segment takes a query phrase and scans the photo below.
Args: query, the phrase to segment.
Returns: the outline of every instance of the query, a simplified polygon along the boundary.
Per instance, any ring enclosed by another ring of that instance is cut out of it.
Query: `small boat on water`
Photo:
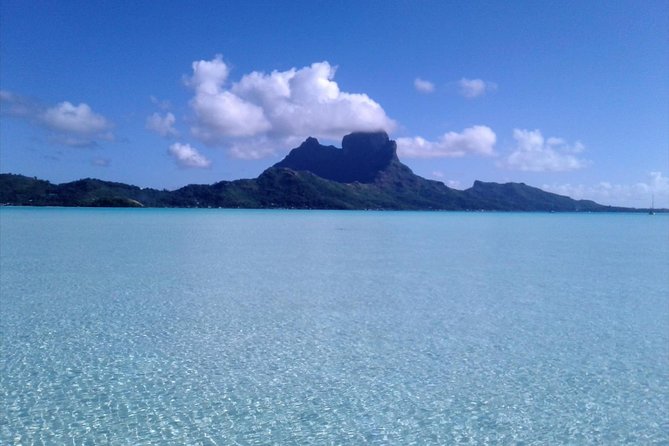
[[[654,207],[654,193],[652,196],[651,207],[648,212],[649,215],[653,215],[655,214]]]

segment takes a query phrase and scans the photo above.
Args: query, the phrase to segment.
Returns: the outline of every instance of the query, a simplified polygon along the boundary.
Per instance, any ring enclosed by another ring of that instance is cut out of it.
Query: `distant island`
[[[426,179],[415,174],[398,159],[396,142],[391,140],[385,132],[357,132],[344,136],[341,148],[321,145],[316,138],[308,138],[281,161],[266,170],[255,179],[223,181],[210,185],[189,185],[173,191],[159,190],[94,179],[84,179],[68,183],[57,184],[17,174],[0,174],[0,204],[22,206],[117,207],[249,208],[415,210],[528,211],[563,212],[624,212],[645,210],[601,205],[589,200],[576,200],[520,183],[507,183],[503,184],[475,181],[472,187],[463,191],[450,188],[440,182]]]

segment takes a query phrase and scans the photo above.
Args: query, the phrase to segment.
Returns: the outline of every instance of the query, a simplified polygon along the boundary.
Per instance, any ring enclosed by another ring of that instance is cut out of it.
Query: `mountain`
[[[396,153],[396,142],[390,141],[386,132],[370,133],[359,133],[347,134],[342,141],[342,149],[338,149],[333,146],[322,146],[317,139],[310,137],[297,148],[292,150],[282,161],[274,165],[275,168],[286,168],[297,171],[308,171],[322,178],[342,183],[372,183],[381,172],[395,169],[401,166],[406,167],[400,163]]]
[[[314,209],[464,210],[529,211],[621,211],[629,209],[604,206],[588,200],[577,200],[551,193],[520,183],[499,184],[476,181],[471,188],[463,191],[452,189],[440,182],[426,179],[414,174],[409,167],[400,162],[395,141],[390,140],[386,132],[357,132],[344,136],[341,149],[331,146],[323,146],[314,138],[307,138],[299,147],[292,149],[284,159],[266,170],[258,178],[219,182],[211,185],[189,185],[173,191],[164,191],[93,179],[87,179],[56,185],[46,181],[15,174],[0,174],[0,204],[44,206],[165,207],[287,208]]]
[[[364,207],[398,209],[482,210],[519,211],[588,211],[621,210],[600,205],[592,201],[582,200],[578,201],[519,183],[496,184],[476,181],[472,188],[462,191],[452,189],[437,181],[428,180],[413,173],[409,167],[400,162],[395,141],[390,140],[385,132],[367,133],[351,133],[343,138],[342,149],[320,145],[315,138],[309,138],[298,147],[292,150],[286,157],[263,174],[281,169],[289,169],[296,172],[309,172],[319,177],[348,186],[349,190],[364,190],[367,195],[375,198]]]
[[[615,208],[600,205],[591,200],[574,200],[568,197],[546,192],[540,189],[520,183],[509,183],[501,184],[490,182],[482,182],[477,180],[472,187],[463,192],[472,200],[479,202],[482,209],[495,210],[538,211],[542,210],[557,211],[597,211],[624,210],[624,208]]]

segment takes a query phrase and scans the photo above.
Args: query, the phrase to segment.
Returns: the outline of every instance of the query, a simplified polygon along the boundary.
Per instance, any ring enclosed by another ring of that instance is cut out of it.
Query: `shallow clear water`
[[[0,444],[669,444],[669,217],[638,214],[539,214],[185,210],[5,209],[0,210],[0,333],[2,341]]]

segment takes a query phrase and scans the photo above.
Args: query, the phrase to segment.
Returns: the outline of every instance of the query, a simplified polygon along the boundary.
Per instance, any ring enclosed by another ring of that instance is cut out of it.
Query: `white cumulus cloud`
[[[435,91],[435,85],[431,82],[420,78],[416,78],[414,81],[414,86],[416,90],[422,93],[431,93]]]
[[[283,148],[289,138],[303,139],[308,136],[336,139],[352,131],[392,130],[396,123],[388,117],[380,105],[364,94],[342,92],[334,79],[336,68],[325,61],[301,68],[267,73],[255,71],[245,75],[237,82],[228,82],[229,69],[220,55],[212,60],[193,62],[193,75],[187,79],[187,84],[194,89],[195,94],[189,103],[195,115],[194,123],[191,129],[193,135],[208,145],[234,148],[229,154],[241,158],[252,158],[269,155],[277,148]],[[266,148],[247,155],[244,151],[253,147],[257,141],[263,141]]]
[[[41,117],[46,126],[53,130],[65,133],[72,133],[80,135],[93,135],[107,131],[110,127],[109,122],[102,116],[96,113],[85,103],[81,103],[76,106],[65,100],[54,107],[48,108]]]
[[[178,131],[174,127],[176,120],[175,116],[170,111],[163,116],[156,112],[149,116],[146,121],[146,127],[147,129],[164,137],[174,137],[178,136]]]
[[[175,160],[179,166],[189,168],[207,168],[211,166],[211,161],[201,154],[189,144],[173,143],[169,148],[168,152]]]
[[[449,132],[444,134],[436,141],[429,141],[419,136],[407,138],[397,138],[398,151],[401,156],[411,158],[461,157],[470,154],[490,156],[495,154],[494,150],[494,146],[496,142],[496,135],[489,127],[481,125],[477,125],[465,129],[461,132]]]
[[[462,78],[458,83],[460,94],[465,97],[471,99],[482,96],[489,92],[496,90],[497,86],[495,83],[482,80],[483,79],[472,79]]]
[[[115,139],[111,130],[113,125],[107,118],[93,111],[91,107],[85,103],[75,105],[68,101],[61,102],[51,107],[47,107],[35,101],[30,100],[12,92],[2,91],[0,95],[0,100],[8,115],[27,120],[34,125],[48,130],[50,141],[60,144],[75,147],[87,147],[96,145],[101,140],[110,141]]]
[[[549,171],[555,172],[577,170],[585,167],[589,164],[587,160],[577,157],[585,148],[583,144],[579,142],[570,145],[562,139],[553,137],[545,139],[540,130],[514,129],[513,136],[516,141],[515,148],[501,165],[508,168],[517,170],[538,172]]]

